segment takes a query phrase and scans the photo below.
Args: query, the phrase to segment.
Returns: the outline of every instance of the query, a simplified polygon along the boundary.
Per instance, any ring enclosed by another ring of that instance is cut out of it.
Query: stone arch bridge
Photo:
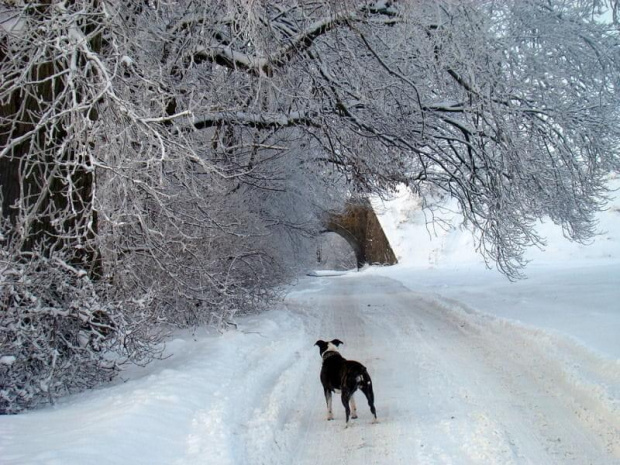
[[[324,222],[325,229],[321,232],[332,232],[342,236],[349,244],[355,253],[358,269],[367,264],[375,264],[392,265],[398,262],[396,257],[369,201],[365,199],[349,203],[342,214],[328,214]]]

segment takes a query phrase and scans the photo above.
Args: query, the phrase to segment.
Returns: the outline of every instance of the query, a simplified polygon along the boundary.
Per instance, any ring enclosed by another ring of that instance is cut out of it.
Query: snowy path
[[[130,380],[62,400],[57,406],[11,417],[0,417],[0,465],[37,465],[142,464],[146,465],[371,464],[552,464],[603,465],[620,464],[620,360],[599,358],[569,339],[473,311],[458,303],[426,293],[413,292],[394,279],[370,273],[354,273],[343,276],[304,279],[287,298],[285,311],[278,310],[240,320],[239,330],[216,336],[210,334],[180,335],[168,345],[169,358],[124,375]],[[344,429],[344,411],[338,399],[334,402],[335,421],[326,421],[325,405],[319,380],[320,358],[314,341],[338,337],[346,343],[340,348],[344,356],[365,363],[373,378],[379,423],[373,424],[363,396],[357,395],[359,419]]]
[[[462,464],[473,463],[496,464],[605,464],[620,463],[620,417],[617,405],[620,371],[617,364],[605,364],[569,346],[559,348],[553,340],[541,341],[540,335],[460,310],[455,304],[415,294],[393,280],[378,277],[331,279],[316,291],[294,295],[292,301],[320,315],[320,338],[340,337],[345,343],[342,353],[347,357],[364,361],[373,377],[380,424],[372,425],[362,397],[357,396],[360,417],[350,429],[343,430],[343,408],[338,404],[335,422],[325,422],[321,389],[316,382],[303,383],[300,397],[307,399],[308,416],[303,423],[303,437],[291,463]],[[588,382],[581,377],[583,371],[590,373]],[[578,368],[579,374],[570,373],[571,368]]]

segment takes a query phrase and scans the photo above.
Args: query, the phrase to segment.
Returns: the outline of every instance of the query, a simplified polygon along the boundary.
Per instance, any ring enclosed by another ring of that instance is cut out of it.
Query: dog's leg
[[[349,403],[351,396],[349,389],[343,388],[341,394],[341,399],[345,409],[346,417],[346,425],[348,426],[349,421],[351,412],[350,410]]]
[[[325,396],[326,400],[328,414],[327,415],[327,419],[328,421],[333,420],[332,403],[332,393],[329,389],[324,389]]]
[[[369,380],[368,383],[364,385],[363,384],[360,388],[366,397],[367,398],[371,413],[372,413],[375,419],[376,422],[377,418],[376,411],[374,404],[374,393],[372,388],[372,384]]]
[[[351,417],[352,419],[356,419],[358,418],[357,413],[356,405],[353,393],[350,398],[349,403],[351,410]]]

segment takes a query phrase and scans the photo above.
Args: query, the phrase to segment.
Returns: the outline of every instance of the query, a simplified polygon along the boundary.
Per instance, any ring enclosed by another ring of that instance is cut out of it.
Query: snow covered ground
[[[608,232],[589,249],[552,239],[547,255],[538,254],[527,272],[529,279],[512,284],[495,271],[485,269],[470,249],[467,235],[455,228],[431,240],[409,198],[398,205],[386,205],[382,219],[402,264],[347,273],[320,273],[300,279],[279,307],[261,315],[239,319],[239,329],[222,335],[210,331],[178,332],[166,347],[167,358],[142,368],[131,367],[114,384],[63,399],[55,405],[16,416],[0,416],[0,465],[35,464],[333,464],[620,464],[620,215],[617,202],[601,219]],[[363,398],[357,395],[359,417],[345,430],[343,407],[334,401],[335,421],[328,422],[319,378],[320,361],[316,339],[343,339],[342,355],[365,362],[373,379],[379,423],[374,425]]]

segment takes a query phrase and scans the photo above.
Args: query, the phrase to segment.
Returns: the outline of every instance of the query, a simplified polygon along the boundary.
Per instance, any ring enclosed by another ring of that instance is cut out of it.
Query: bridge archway
[[[373,264],[392,265],[398,262],[396,257],[369,201],[365,199],[348,204],[343,214],[329,214],[324,222],[325,228],[324,232],[333,232],[344,238],[354,251],[359,269],[366,264]]]
[[[349,242],[341,235],[331,231],[322,231],[316,243],[316,252],[317,268],[320,270],[343,271],[349,270],[357,268],[357,257],[355,252]]]

